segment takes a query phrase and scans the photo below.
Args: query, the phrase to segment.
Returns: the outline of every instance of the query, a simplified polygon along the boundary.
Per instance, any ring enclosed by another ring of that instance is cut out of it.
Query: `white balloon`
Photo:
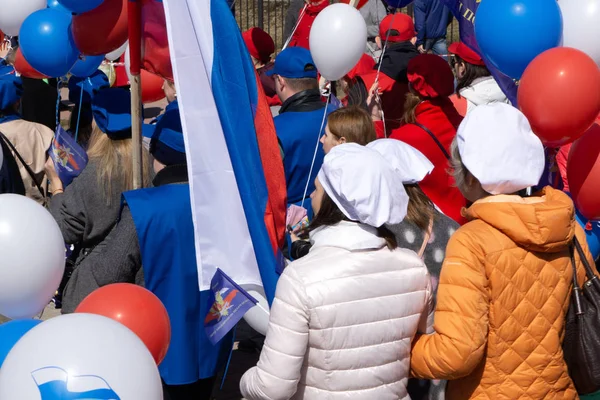
[[[559,5],[562,13],[563,23],[563,40],[562,45],[566,47],[570,47],[578,49],[586,53],[600,66],[600,0],[559,0]]]
[[[63,276],[65,261],[65,248],[61,231],[51,214],[42,206],[27,197],[13,194],[1,194],[0,200],[0,314],[13,319],[30,318],[41,312],[51,299],[59,285]]]
[[[22,24],[27,17],[34,12],[43,9],[47,7],[47,0],[0,0],[0,30],[10,36],[18,36]]]
[[[124,54],[128,47],[128,41],[126,41],[122,46],[115,50],[106,54],[105,58],[111,61],[114,61],[121,57]]]
[[[320,74],[330,81],[341,79],[357,64],[365,50],[367,39],[367,29],[364,19],[358,10],[346,3],[338,3],[329,6],[319,13],[312,26],[309,37],[310,50],[313,59]]]
[[[263,335],[266,335],[269,322],[269,314],[264,311],[269,309],[268,301],[265,296],[264,289],[260,286],[247,284],[249,285],[242,285],[242,288],[247,291],[250,295],[256,299],[263,309],[257,306],[253,307],[245,313],[244,319],[251,328]]]
[[[61,316],[45,321],[25,334],[9,352],[0,370],[0,399],[36,399],[105,398],[125,400],[163,400],[163,394],[160,376],[154,359],[142,341],[129,329],[117,322],[105,317],[97,315],[76,313]],[[83,396],[83,394],[103,389],[105,395]]]

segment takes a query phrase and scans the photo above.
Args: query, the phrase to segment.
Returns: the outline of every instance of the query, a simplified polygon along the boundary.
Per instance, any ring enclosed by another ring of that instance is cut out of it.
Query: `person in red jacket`
[[[379,29],[379,36],[376,41],[382,49],[387,38],[386,48],[380,60],[381,66],[379,76],[377,72],[379,65],[374,66],[368,73],[359,75],[359,79],[364,85],[364,89],[367,93],[378,79],[382,108],[384,113],[385,125],[387,136],[395,129],[399,127],[401,119],[404,113],[404,100],[408,91],[407,68],[409,61],[420,54],[415,46],[416,35],[412,18],[405,14],[397,13],[388,15],[381,21]]]
[[[467,202],[455,185],[454,179],[450,173],[449,155],[450,147],[462,119],[449,99],[454,90],[452,70],[446,61],[437,55],[429,54],[423,54],[412,59],[408,64],[407,75],[410,92],[406,95],[405,111],[402,121],[402,126],[393,130],[391,137],[402,141],[414,147],[423,153],[434,165],[434,170],[420,184],[422,190],[444,214],[461,224],[467,222],[461,214],[462,209]],[[372,110],[374,120],[380,119],[376,105]]]
[[[318,14],[329,5],[329,0],[317,0],[313,1],[309,0],[305,0],[306,6],[301,9],[298,17],[297,26],[291,37],[288,47],[302,47],[310,50],[309,41],[309,36],[312,25]]]
[[[274,65],[274,61],[270,57],[275,51],[275,44],[271,36],[261,28],[257,27],[253,27],[241,34],[251,57],[254,66],[259,76],[261,84],[264,90],[269,106],[281,105],[281,102],[275,90],[275,82],[272,76],[268,76],[267,72],[273,69]]]

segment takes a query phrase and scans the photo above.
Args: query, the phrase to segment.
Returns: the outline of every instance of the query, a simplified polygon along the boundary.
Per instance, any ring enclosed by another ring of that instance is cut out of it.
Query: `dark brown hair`
[[[344,221],[350,221],[343,213],[325,191],[322,201],[320,209],[308,227],[309,232],[316,230],[318,228],[326,226],[332,226]],[[387,246],[391,251],[398,247],[395,236],[389,229],[384,226],[377,228],[377,236],[385,240]]]
[[[374,124],[369,113],[359,106],[348,106],[337,110],[331,113],[328,117],[328,127],[330,132],[338,138],[344,137],[348,143],[356,143],[363,146],[377,139]]]
[[[459,99],[460,97],[460,90],[467,87],[471,86],[474,81],[479,78],[491,76],[490,72],[486,66],[482,66],[471,64],[465,61],[458,56],[454,56],[454,65],[458,64],[463,63],[465,67],[465,74],[461,78],[457,78],[457,83],[456,92]]]
[[[405,188],[409,198],[406,220],[415,225],[424,232],[428,232],[430,221],[435,217],[435,207],[431,201],[420,188],[417,184],[406,184]]]

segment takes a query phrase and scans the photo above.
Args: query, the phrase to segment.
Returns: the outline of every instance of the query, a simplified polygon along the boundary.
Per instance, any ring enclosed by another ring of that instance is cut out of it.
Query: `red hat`
[[[352,79],[359,75],[372,71],[375,65],[375,61],[372,57],[367,54],[363,54],[357,64],[348,72],[346,76],[350,79]]]
[[[273,40],[269,34],[262,29],[257,27],[254,27],[242,33],[243,39],[248,49],[251,56],[263,62],[269,62],[271,54],[275,53],[275,45]]]
[[[416,35],[413,21],[411,17],[402,13],[388,14],[381,22],[379,26],[379,35],[382,41],[385,41],[387,37],[388,42],[398,42],[411,40]],[[387,36],[389,30],[393,31]]]
[[[431,54],[422,54],[415,57],[409,61],[407,69],[407,77],[413,91],[423,98],[449,97],[454,91],[454,77],[451,69],[449,65],[444,59],[439,56]]]
[[[466,62],[474,65],[485,66],[483,59],[474,51],[462,42],[457,42],[451,44],[448,48],[449,53],[456,55]]]

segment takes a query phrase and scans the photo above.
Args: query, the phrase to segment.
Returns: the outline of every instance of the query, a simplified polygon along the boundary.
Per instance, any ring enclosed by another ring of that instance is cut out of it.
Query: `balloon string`
[[[282,49],[282,51],[287,48],[287,47],[298,27],[302,19],[305,14],[308,4],[305,4],[295,25],[293,29],[285,43]]]
[[[56,111],[56,126],[57,128],[60,124],[60,104],[62,99],[61,98],[61,84],[63,80],[63,78],[58,78],[57,87],[57,92]]]
[[[397,12],[394,12],[391,19],[389,27],[386,33],[386,36],[384,44],[381,55],[380,56],[376,75],[375,82],[375,83],[379,83],[379,78],[382,62],[384,56],[386,51],[389,38],[389,34],[392,29],[393,23],[396,16]]]
[[[315,149],[312,160],[311,165],[307,179],[307,180],[302,199],[301,206],[303,208],[306,197],[308,189],[311,179],[311,177],[319,147],[321,134],[323,130],[325,122],[327,116],[328,106],[330,101],[331,91],[327,94],[327,98],[323,116],[320,128],[318,132]]]
[[[220,390],[222,390],[224,385],[230,364],[234,348],[236,332],[237,325],[235,325],[233,329],[232,340],[232,344],[228,359],[223,376],[219,391]]]
[[[75,136],[74,135],[75,142],[77,142],[80,123],[81,109],[82,109],[83,99],[84,90],[83,86],[87,83],[89,83],[91,87],[91,81],[89,77],[82,83],[82,84],[79,103],[78,108],[77,122]]]

